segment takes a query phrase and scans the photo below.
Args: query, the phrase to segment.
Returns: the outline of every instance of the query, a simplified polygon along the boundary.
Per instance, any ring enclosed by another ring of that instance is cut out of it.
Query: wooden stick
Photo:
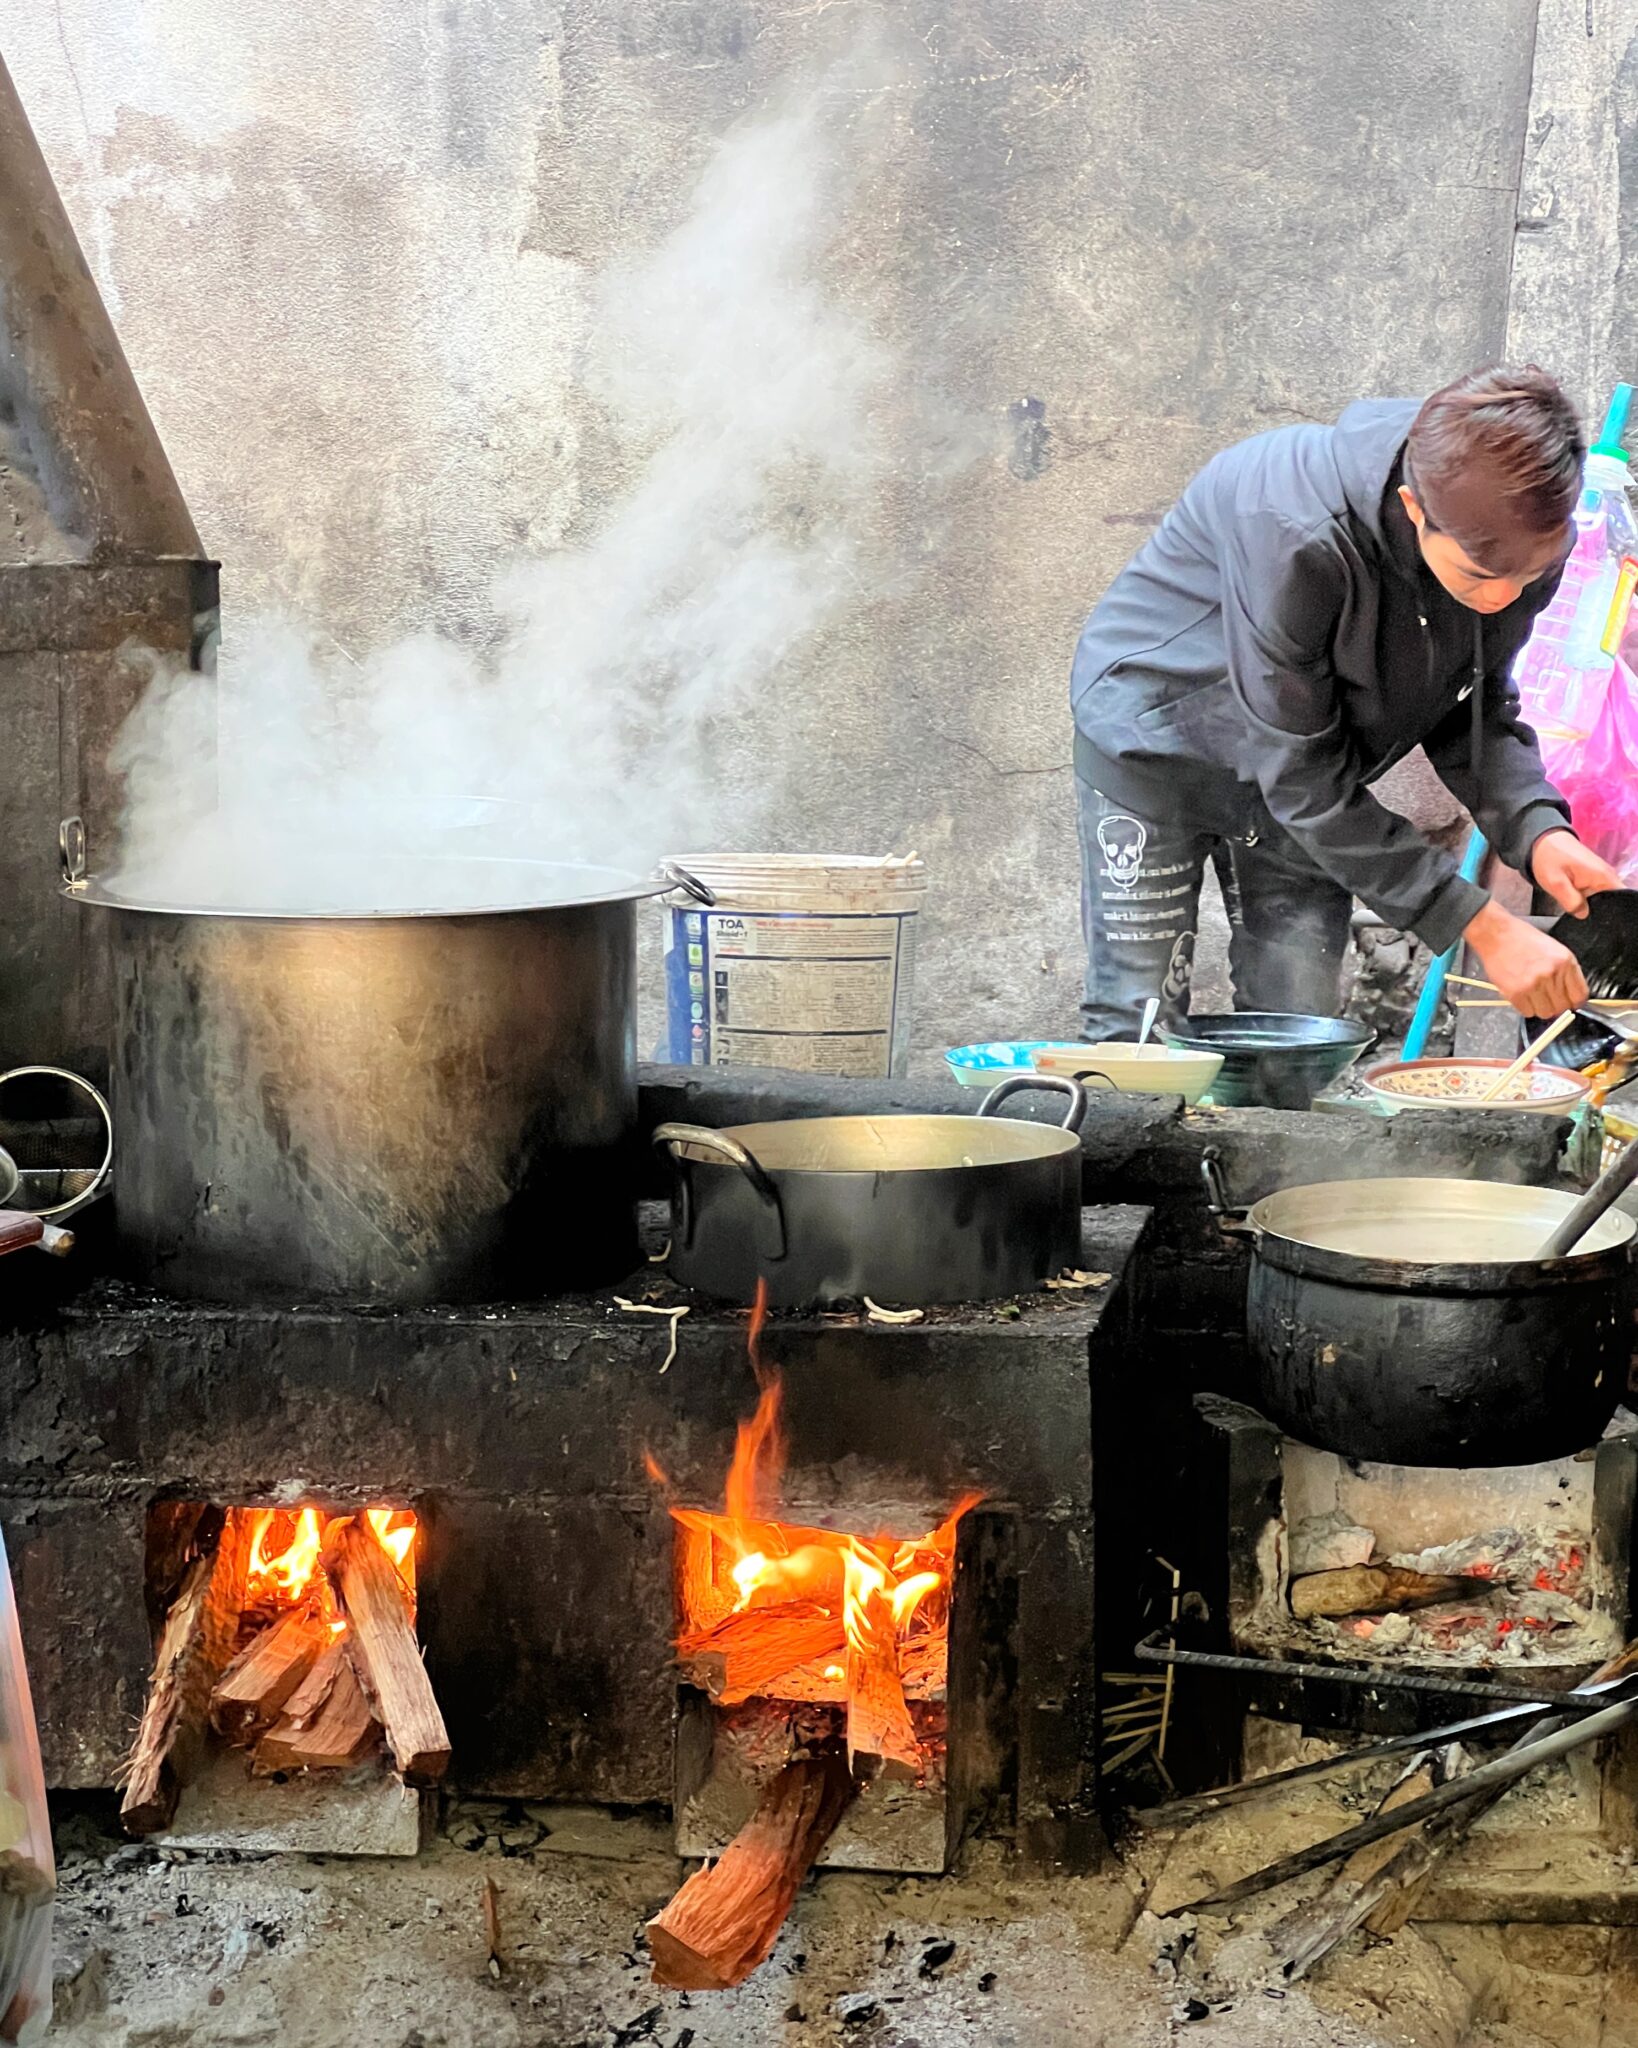
[[[1300,1978],[1369,1916],[1382,1896],[1378,1879],[1394,1880],[1390,1867],[1398,1863],[1407,1845],[1423,1836],[1425,1829],[1412,1829],[1408,1835],[1389,1835],[1354,1852],[1318,1896],[1281,1919],[1269,1932],[1268,1941],[1286,1979]],[[1391,1813],[1460,1774],[1466,1757],[1458,1744],[1415,1755],[1374,1810],[1379,1816]]]
[[[327,1667],[321,1686],[318,1666],[301,1692],[317,1703],[304,1705],[300,1717],[295,1711],[299,1701],[293,1697],[290,1709],[256,1746],[252,1768],[257,1774],[296,1769],[343,1769],[361,1760],[374,1746],[381,1733],[343,1643],[338,1642],[325,1652],[319,1663]]]
[[[667,1988],[691,1991],[726,1990],[741,1984],[770,1952],[802,1882],[852,1797],[853,1781],[841,1758],[833,1756],[790,1763],[769,1779],[756,1810],[715,1864],[694,1873],[647,1929],[655,1982]]]
[[[1487,1104],[1503,1096],[1514,1081],[1552,1044],[1568,1029],[1575,1019],[1576,1011],[1568,1008],[1534,1040],[1498,1077],[1494,1084],[1476,1099]]]
[[[446,1770],[451,1752],[444,1722],[423,1665],[410,1616],[408,1592],[391,1559],[361,1517],[347,1517],[331,1523],[325,1533],[322,1561],[349,1629],[348,1653],[386,1735],[397,1769],[408,1779],[437,1779]]]
[[[286,1704],[306,1680],[330,1642],[330,1631],[311,1604],[291,1610],[260,1631],[224,1671],[211,1696],[211,1720],[218,1732],[231,1742],[243,1743],[278,1720]]]
[[[227,1515],[212,1551],[197,1557],[187,1569],[162,1630],[141,1722],[128,1762],[120,1815],[128,1832],[140,1836],[167,1827],[202,1742],[213,1686],[231,1658],[242,1604],[249,1548],[248,1519],[235,1510]]]
[[[884,1628],[879,1639],[864,1651],[849,1645],[846,1661],[847,1687],[846,1742],[849,1767],[857,1771],[861,1763],[878,1767],[881,1776],[913,1780],[921,1771],[922,1757],[909,1713],[899,1672],[896,1639],[891,1630]]]
[[[1290,1581],[1290,1609],[1297,1619],[1408,1611],[1479,1592],[1495,1591],[1493,1582],[1454,1576],[1427,1575],[1405,1567],[1385,1566],[1357,1566],[1312,1573]]]
[[[680,1638],[677,1654],[686,1679],[708,1692],[718,1704],[729,1705],[762,1695],[785,1673],[820,1658],[841,1658],[847,1644],[840,1612],[832,1613],[808,1603],[791,1603],[787,1608],[730,1614],[710,1629]]]

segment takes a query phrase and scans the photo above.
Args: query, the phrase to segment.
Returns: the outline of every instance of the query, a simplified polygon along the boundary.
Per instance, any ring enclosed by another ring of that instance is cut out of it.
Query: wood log
[[[302,1685],[331,1642],[331,1631],[312,1603],[289,1611],[257,1634],[224,1671],[212,1694],[211,1724],[229,1742],[245,1743],[278,1720],[288,1701]]]
[[[770,1952],[802,1882],[840,1818],[853,1792],[852,1778],[838,1756],[789,1763],[768,1781],[756,1811],[714,1864],[694,1873],[647,1929],[655,1982],[669,1989],[693,1991],[726,1990],[741,1984]]]
[[[923,1760],[910,1718],[899,1670],[896,1639],[886,1628],[867,1650],[849,1647],[846,1662],[847,1683],[846,1740],[849,1768],[877,1766],[882,1777],[913,1778],[919,1775]]]
[[[343,1642],[338,1640],[327,1649],[278,1722],[257,1743],[252,1769],[259,1774],[300,1769],[315,1770],[348,1768],[368,1755],[382,1733]]]
[[[1429,1575],[1395,1566],[1358,1566],[1310,1574],[1290,1582],[1290,1609],[1297,1619],[1408,1611],[1443,1601],[1495,1590],[1491,1582],[1458,1577]]]
[[[240,1511],[227,1514],[212,1549],[196,1558],[186,1570],[162,1628],[141,1721],[126,1767],[120,1818],[129,1833],[139,1835],[157,1832],[170,1823],[183,1784],[198,1758],[214,1685],[232,1657],[243,1600],[250,1541],[248,1520]]]
[[[392,1561],[363,1520],[351,1517],[332,1522],[325,1534],[322,1562],[349,1628],[348,1655],[385,1734],[397,1768],[406,1779],[434,1780],[442,1776],[450,1759],[449,1740],[441,1712],[423,1664],[411,1619],[408,1590]]]
[[[832,1614],[809,1603],[792,1603],[789,1607],[731,1614],[711,1629],[684,1636],[678,1643],[678,1656],[685,1677],[725,1706],[766,1694],[786,1672],[819,1659],[842,1660],[846,1640],[840,1613]]]

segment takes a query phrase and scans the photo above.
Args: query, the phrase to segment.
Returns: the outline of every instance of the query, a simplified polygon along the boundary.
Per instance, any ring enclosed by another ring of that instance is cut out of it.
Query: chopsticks
[[[1638,998],[1628,999],[1590,998],[1579,1007],[1583,1009],[1605,1009],[1617,1011],[1638,1009]],[[1450,973],[1445,976],[1447,983],[1489,991],[1492,996],[1500,996],[1496,985],[1487,980]],[[1484,1000],[1453,998],[1455,1007],[1514,1007],[1504,999]]]
[[[1483,1104],[1497,1100],[1539,1055],[1568,1029],[1576,1015],[1575,1009],[1567,1009],[1519,1054],[1517,1058],[1477,1100]]]

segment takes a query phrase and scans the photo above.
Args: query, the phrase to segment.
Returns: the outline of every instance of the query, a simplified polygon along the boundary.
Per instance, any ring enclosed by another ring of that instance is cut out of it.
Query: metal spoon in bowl
[[[1136,1044],[1141,1048],[1147,1043],[1158,1013],[1161,998],[1153,996],[1146,1001]]]

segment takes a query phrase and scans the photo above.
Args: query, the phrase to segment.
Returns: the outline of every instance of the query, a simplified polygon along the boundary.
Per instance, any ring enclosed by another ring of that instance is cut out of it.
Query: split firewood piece
[[[853,1792],[851,1776],[838,1756],[792,1762],[769,1779],[755,1812],[713,1865],[695,1872],[647,1929],[655,1983],[670,1989],[692,1991],[724,1990],[739,1986],[769,1954],[805,1876],[838,1822]]]
[[[846,1664],[847,1687],[846,1740],[849,1765],[854,1769],[877,1765],[881,1776],[912,1779],[921,1773],[922,1756],[908,1710],[898,1664],[896,1637],[885,1629],[864,1648],[849,1646]]]
[[[230,1742],[245,1743],[278,1720],[288,1701],[303,1684],[331,1641],[330,1629],[312,1603],[291,1610],[260,1631],[224,1671],[211,1696],[211,1720],[218,1732]]]
[[[1491,1582],[1461,1577],[1428,1575],[1400,1566],[1356,1566],[1310,1574],[1291,1581],[1290,1608],[1296,1619],[1407,1611],[1493,1589]]]
[[[748,1610],[729,1615],[709,1630],[696,1631],[679,1639],[678,1656],[685,1677],[724,1706],[762,1695],[784,1674],[815,1659],[840,1658],[847,1642],[840,1613],[830,1613],[810,1603],[791,1603],[783,1608]]]
[[[214,1685],[232,1657],[243,1600],[250,1541],[248,1518],[235,1510],[226,1515],[213,1547],[194,1559],[186,1571],[162,1628],[141,1722],[125,1769],[121,1819],[130,1834],[149,1834],[167,1827],[202,1743]]]
[[[1407,1850],[1421,1851],[1426,1823],[1365,1845],[1348,1858],[1318,1897],[1293,1911],[1271,1929],[1267,1939],[1284,1978],[1299,1978],[1386,1904],[1401,1881],[1422,1865],[1420,1853],[1407,1857]],[[1375,1814],[1387,1814],[1437,1788],[1464,1769],[1466,1758],[1460,1745],[1453,1743],[1435,1750],[1416,1754],[1375,1808]]]
[[[361,1518],[349,1517],[331,1523],[324,1537],[323,1564],[349,1628],[348,1654],[388,1742],[398,1771],[406,1778],[425,1780],[441,1778],[450,1760],[450,1745],[443,1718],[424,1667],[412,1623],[408,1591],[393,1562]]]
[[[328,1648],[277,1724],[262,1739],[255,1751],[253,1769],[260,1774],[276,1771],[342,1769],[362,1760],[375,1745],[381,1731],[343,1643],[338,1641]]]

